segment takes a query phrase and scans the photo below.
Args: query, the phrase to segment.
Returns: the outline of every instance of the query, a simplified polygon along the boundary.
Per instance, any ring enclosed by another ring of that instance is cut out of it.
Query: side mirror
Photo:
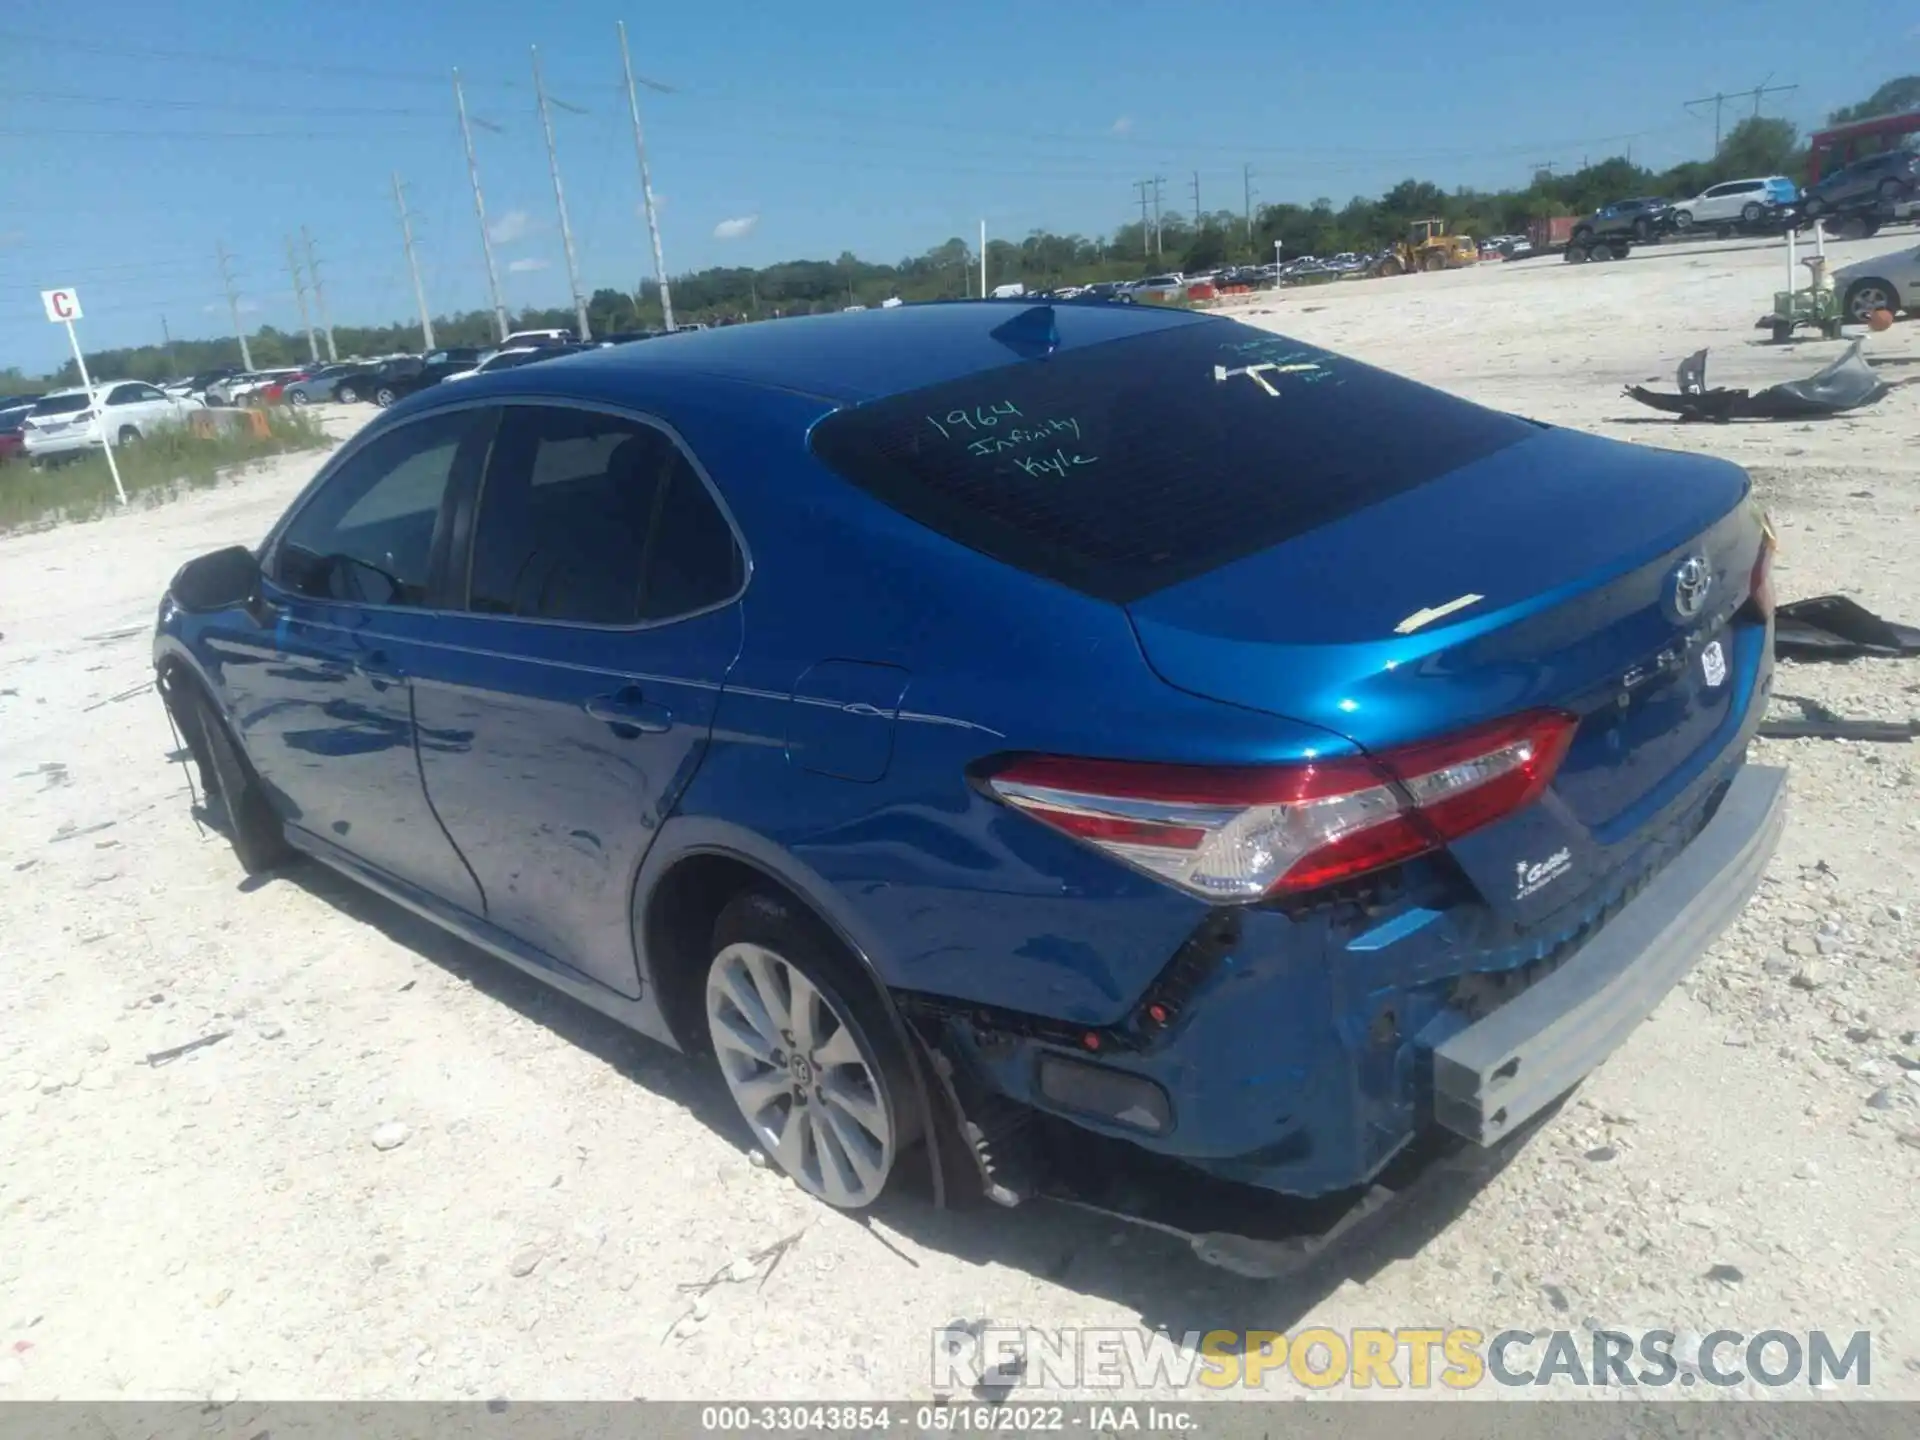
[[[242,546],[232,546],[197,558],[181,568],[170,583],[169,592],[176,603],[185,611],[202,613],[248,605],[258,597],[261,575],[259,563],[253,552]]]

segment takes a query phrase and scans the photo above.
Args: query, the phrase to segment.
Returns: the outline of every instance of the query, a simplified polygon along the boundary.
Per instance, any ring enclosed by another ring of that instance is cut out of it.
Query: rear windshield
[[[75,413],[87,408],[92,402],[89,396],[83,393],[50,397],[42,400],[35,405],[30,413],[34,418]]]
[[[815,426],[811,444],[820,459],[862,490],[958,543],[1095,597],[1124,603],[1293,538],[1436,478],[1536,433],[1532,424],[1292,340],[1233,322],[1207,320],[1028,360],[837,412]]]

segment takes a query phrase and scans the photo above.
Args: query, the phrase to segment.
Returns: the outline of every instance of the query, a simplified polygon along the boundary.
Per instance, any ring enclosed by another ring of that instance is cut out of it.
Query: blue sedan
[[[859,1209],[924,1160],[1004,1200],[1043,1186],[1048,1134],[1295,1196],[1351,1191],[1424,1136],[1493,1144],[1545,1110],[1619,1045],[1747,901],[1783,824],[1782,774],[1744,763],[1770,681],[1772,536],[1738,466],[1603,440],[1505,415],[1263,330],[1176,310],[1018,302],[946,303],[725,328],[573,356],[425,391],[383,414],[332,457],[258,548],[215,552],[183,568],[159,609],[157,679],[245,871],[318,860],[653,1038],[713,1055],[745,1125],[775,1164],[827,1204]]]

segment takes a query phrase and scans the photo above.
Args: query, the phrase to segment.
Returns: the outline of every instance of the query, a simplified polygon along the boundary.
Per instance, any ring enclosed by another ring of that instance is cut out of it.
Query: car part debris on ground
[[[1863,342],[1856,339],[1843,355],[1808,379],[1778,383],[1758,392],[1729,388],[1708,389],[1705,383],[1706,348],[1696,352],[1683,361],[1677,372],[1678,394],[1650,390],[1638,385],[1627,387],[1625,393],[1646,406],[1688,420],[1730,421],[1742,419],[1779,420],[1822,418],[1875,403],[1895,388],[1880,378],[1860,353]]]
[[[1817,660],[1845,660],[1863,656],[1902,658],[1920,656],[1920,628],[1885,620],[1850,598],[1839,595],[1824,595],[1783,604],[1776,613],[1775,653],[1778,658],[1800,661]]]

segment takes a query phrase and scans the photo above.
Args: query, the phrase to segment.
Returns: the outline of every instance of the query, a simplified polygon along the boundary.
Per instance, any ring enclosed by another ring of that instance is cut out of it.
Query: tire
[[[728,902],[715,923],[702,1003],[721,1076],[755,1139],[771,1161],[804,1190],[837,1209],[861,1210],[878,1201],[900,1168],[900,1158],[924,1131],[909,1060],[875,986],[821,924],[776,893],[749,889]]]
[[[391,388],[383,386],[374,391],[373,400],[375,405],[381,408],[386,408],[394,404],[397,398]]]
[[[342,385],[335,391],[335,398],[339,403],[352,404],[357,403],[359,399],[358,391],[351,385]]]
[[[1887,204],[1897,203],[1905,193],[1906,187],[1898,178],[1888,177],[1879,182],[1877,193],[1881,202]]]
[[[1764,214],[1763,207],[1756,202],[1749,202],[1742,207],[1741,218],[1743,222],[1749,225],[1757,224]]]
[[[195,687],[187,691],[193,724],[198,727],[203,746],[195,753],[204,757],[203,778],[210,808],[217,805],[228,839],[243,870],[250,876],[264,875],[284,865],[294,854],[285,842],[282,825],[268,801],[262,783],[205,694]]]
[[[1427,273],[1437,273],[1447,268],[1447,262],[1444,256],[1437,254],[1432,254],[1422,260],[1421,268]]]
[[[1882,308],[1896,314],[1901,308],[1897,291],[1891,283],[1877,277],[1866,277],[1852,283],[1847,289],[1843,302],[1843,314],[1857,323],[1867,323],[1872,313]]]
[[[1611,246],[1605,240],[1592,242],[1588,248],[1589,259],[1595,262],[1604,262],[1613,258]]]
[[[121,427],[117,434],[115,444],[119,447],[124,447],[137,442],[142,438],[139,430],[134,426],[129,424]]]
[[[1653,234],[1653,223],[1643,216],[1634,222],[1633,231],[1637,240],[1644,244],[1651,241]]]
[[[1777,320],[1771,324],[1771,338],[1776,343],[1786,343],[1791,337],[1793,327],[1790,322]]]
[[[1810,195],[1803,198],[1802,209],[1804,214],[1810,218],[1816,218],[1827,212],[1827,207],[1824,201],[1819,197]]]
[[[1680,231],[1689,230],[1693,224],[1693,217],[1691,212],[1683,209],[1675,212],[1673,218],[1675,228]]]
[[[1591,227],[1582,225],[1575,228],[1572,233],[1572,242],[1583,246],[1587,245],[1592,241],[1594,233]]]
[[[1395,277],[1404,273],[1404,269],[1397,258],[1389,258],[1380,262],[1377,268],[1377,274],[1382,277]]]
[[[1588,250],[1584,244],[1576,242],[1569,244],[1566,254],[1567,262],[1573,264],[1585,264],[1589,258]]]
[[[285,397],[289,405],[298,408],[307,406],[311,401],[305,391],[298,390],[285,393]]]

